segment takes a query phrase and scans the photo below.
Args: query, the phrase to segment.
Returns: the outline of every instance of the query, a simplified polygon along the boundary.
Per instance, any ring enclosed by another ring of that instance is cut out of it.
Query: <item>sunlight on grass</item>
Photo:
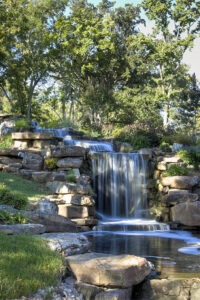
[[[20,298],[22,296],[27,296],[35,293],[38,289],[48,287],[56,284],[63,274],[64,268],[64,263],[62,257],[58,254],[52,251],[47,247],[45,242],[40,237],[30,236],[7,236],[0,232],[0,254],[1,252],[0,261],[0,300]]]
[[[4,173],[0,172],[0,182],[4,184],[12,193],[27,197],[27,199],[31,201],[36,200],[39,198],[43,197],[48,194],[48,190],[44,184],[40,184],[35,182],[24,179],[19,176],[14,175],[12,174]]]

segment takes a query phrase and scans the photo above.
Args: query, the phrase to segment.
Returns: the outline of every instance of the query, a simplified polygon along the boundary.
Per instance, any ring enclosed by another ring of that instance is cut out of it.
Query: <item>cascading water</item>
[[[114,152],[110,153],[97,153],[93,154],[92,166],[93,168],[93,178],[94,186],[98,196],[97,201],[97,211],[102,214],[104,214],[108,217],[113,218],[126,218],[141,217],[142,211],[147,209],[146,186],[146,180],[145,176],[146,170],[146,163],[142,156],[137,153],[117,153]]]
[[[99,223],[96,229],[100,231],[124,231],[122,232],[137,230],[151,230],[156,231],[160,230],[164,231],[169,230],[169,226],[149,219],[149,213],[147,201],[146,178],[146,174],[147,162],[142,155],[135,153],[119,153],[112,152],[108,153],[93,153],[92,163],[93,173],[93,183],[95,191],[97,195],[96,208],[98,213],[102,216],[102,220]]]

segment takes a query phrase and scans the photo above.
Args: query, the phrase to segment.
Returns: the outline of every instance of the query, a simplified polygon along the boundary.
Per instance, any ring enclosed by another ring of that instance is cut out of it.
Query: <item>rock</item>
[[[16,133],[12,133],[12,139],[15,140],[51,140],[53,139],[53,135],[51,133],[45,132],[41,133],[25,132],[14,132]]]
[[[100,293],[103,292],[104,292],[105,289],[104,288],[89,284],[81,282],[79,282],[75,284],[75,286],[78,292],[84,296],[84,299],[91,300],[95,299],[95,296]],[[123,299],[124,300],[127,298]]]
[[[165,186],[170,186],[171,188],[180,189],[190,189],[196,185],[198,185],[199,181],[199,177],[197,176],[171,176],[167,177],[163,177],[161,180],[162,185]]]
[[[7,134],[13,132],[14,130],[15,125],[13,120],[6,120],[5,119],[2,123],[0,119],[0,136],[6,135]],[[4,120],[6,117],[3,117]],[[1,119],[1,115],[0,117]]]
[[[74,217],[73,222],[77,224],[77,226],[93,226],[97,225],[98,221],[99,220],[92,218],[94,217],[90,217],[86,218],[83,218],[85,219],[79,218],[80,219],[75,218]]]
[[[161,280],[155,279],[148,281],[145,282],[136,289],[133,294],[133,299],[138,300],[156,300],[189,300],[187,299],[194,300],[198,300],[200,297],[200,279],[196,278],[191,278],[193,279],[163,279]]]
[[[142,155],[145,155],[149,158],[147,159],[151,159],[153,154],[153,150],[152,149],[144,148],[142,149],[141,149],[137,152]]]
[[[1,206],[0,204],[0,211],[6,211],[12,213],[17,213],[20,211],[14,208],[14,207],[10,205],[6,205],[2,204]]]
[[[177,204],[173,207],[171,208],[172,216],[172,221],[188,226],[200,226],[200,201],[195,201],[197,202],[190,202]]]
[[[97,294],[94,299],[97,300],[130,300],[132,299],[131,294],[132,296],[132,288],[128,288],[126,289],[118,289],[108,290]]]
[[[3,171],[9,173],[13,173],[18,174],[19,173],[19,169],[22,167],[17,166],[17,167],[6,165],[8,166],[4,166],[3,169]]]
[[[66,218],[63,216],[52,214],[43,213],[29,211],[23,212],[30,220],[33,223],[38,223],[46,226],[46,232],[77,232],[77,228],[76,224],[67,218]]]
[[[198,194],[190,193],[187,191],[185,192],[184,190],[174,191],[169,190],[169,193],[163,197],[163,201],[164,201],[170,204],[174,204],[182,202],[190,202],[197,201],[199,198]]]
[[[50,182],[53,181],[62,181],[62,182],[66,181],[66,173],[64,172],[57,172],[41,171],[33,171],[32,174],[32,179],[37,182],[44,183]]]
[[[52,249],[50,250],[56,251],[63,254],[64,256],[68,256],[80,254],[88,252],[90,249],[91,245],[86,236],[83,235],[78,233],[46,233],[40,236],[48,240],[48,246]]]
[[[94,216],[95,212],[94,207],[83,206],[65,205],[60,204],[59,206],[58,204],[58,214],[66,217],[71,219],[76,218],[88,218],[90,216]]]
[[[166,162],[159,162],[157,165],[157,170],[163,171],[167,170],[167,166]]]
[[[92,196],[77,194],[63,194],[65,195],[60,195],[60,197],[63,201],[63,202],[67,204],[71,204],[83,206],[93,206],[95,205],[95,201],[92,197]]]
[[[172,155],[165,155],[167,156],[163,157],[163,161],[167,163],[176,163],[183,162],[182,159],[181,160],[178,156]]]
[[[38,203],[38,212],[40,213],[44,213],[57,215],[57,210],[58,212],[57,206],[56,204],[48,199],[45,198],[41,200]]]
[[[19,172],[20,175],[24,178],[29,180],[32,179],[32,173],[36,171],[32,170],[24,169],[20,169]]]
[[[0,225],[0,231],[3,232],[8,235],[12,235],[27,234],[40,234],[45,232],[45,226],[44,226],[40,224],[17,224],[13,225]]]
[[[52,146],[48,149],[45,149],[44,152],[43,151],[45,157],[63,158],[64,157],[84,157],[86,153],[86,149],[83,148],[78,146],[70,146],[62,145],[60,146]]]
[[[81,158],[72,158],[66,157],[68,158],[59,159],[56,164],[57,166],[58,167],[63,169],[66,168],[66,169],[73,168],[80,168],[83,162],[83,159]]]
[[[63,194],[81,194],[86,195],[90,193],[91,191],[91,190],[90,186],[85,186],[78,184],[63,182],[56,181],[52,182],[49,182],[46,184],[49,189],[50,189],[52,193]]]
[[[26,149],[32,146],[32,142],[31,144],[30,141],[22,141],[14,140],[13,147],[15,148],[22,149]]]
[[[131,287],[132,285],[136,285],[143,281],[145,277],[149,274],[151,270],[149,264],[145,258],[138,257],[131,255],[107,256],[109,255],[98,253],[86,253],[88,254],[78,255],[67,258],[67,262],[68,266],[76,277],[77,281],[99,286],[112,287],[116,288],[117,287],[122,288]]]
[[[43,149],[47,148],[54,143],[56,143],[56,140],[34,140],[32,145],[34,149],[35,148]]]
[[[19,164],[20,167],[22,160],[23,159],[17,158],[13,158],[4,156],[0,156],[0,163],[2,164],[14,166],[13,165]]]
[[[37,170],[41,170],[43,166],[43,159],[39,154],[33,153],[25,153],[22,163],[22,164],[25,169]]]
[[[6,148],[0,148],[0,156],[8,156],[15,157],[19,157],[19,155],[20,151],[18,149]]]

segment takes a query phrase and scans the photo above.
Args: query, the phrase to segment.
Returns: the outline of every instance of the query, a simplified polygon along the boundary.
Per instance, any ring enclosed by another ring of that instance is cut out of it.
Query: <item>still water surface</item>
[[[182,231],[171,231],[166,232],[135,231],[131,232],[100,232],[96,231],[92,233],[88,233],[93,245],[93,250],[94,252],[110,254],[130,254],[145,257],[154,264],[155,268],[160,274],[160,278],[183,278],[200,277],[200,234],[199,232],[192,234],[190,232]]]

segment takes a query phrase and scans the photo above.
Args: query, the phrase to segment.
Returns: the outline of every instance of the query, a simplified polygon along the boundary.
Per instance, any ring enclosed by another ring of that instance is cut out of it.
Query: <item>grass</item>
[[[41,288],[45,288],[56,284],[63,274],[64,270],[64,263],[62,258],[59,254],[52,251],[47,247],[45,242],[39,237],[25,235],[17,236],[8,236],[0,232],[0,241],[1,239],[0,248],[0,300],[15,299],[24,296],[29,296]]]
[[[39,198],[44,197],[48,194],[49,190],[42,184],[41,184],[24,179],[19,176],[14,175],[12,174],[0,172],[0,183],[2,183],[14,194],[19,196],[26,197],[29,201],[33,201],[38,199]]]

